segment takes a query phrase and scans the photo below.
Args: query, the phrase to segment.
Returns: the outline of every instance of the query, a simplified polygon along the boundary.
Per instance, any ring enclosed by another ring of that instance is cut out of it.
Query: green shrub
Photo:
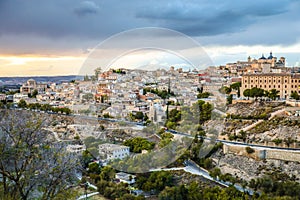
[[[245,148],[247,153],[250,154],[254,153],[256,151],[254,149],[250,147],[247,147]]]

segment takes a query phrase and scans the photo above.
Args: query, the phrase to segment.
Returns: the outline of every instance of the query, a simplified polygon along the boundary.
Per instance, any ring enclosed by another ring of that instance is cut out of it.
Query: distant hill
[[[72,80],[83,80],[83,76],[70,75],[68,76],[34,76],[16,77],[0,77],[0,85],[12,85],[21,84],[25,82],[29,79],[33,79],[37,81],[38,82],[46,82],[44,83],[52,82],[59,83],[64,82],[68,82]]]

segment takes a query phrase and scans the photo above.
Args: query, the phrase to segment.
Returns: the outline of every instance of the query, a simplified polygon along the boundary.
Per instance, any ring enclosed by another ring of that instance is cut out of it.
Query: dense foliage
[[[148,174],[144,175],[143,174],[138,176],[137,177],[136,183],[138,187],[139,188],[145,191],[154,191],[152,192],[158,193],[163,190],[167,186],[173,186],[173,179],[174,179],[170,171],[158,171],[156,172],[152,172],[149,176]]]
[[[258,99],[256,98],[261,97],[267,97],[273,100],[274,100],[279,97],[278,92],[279,94],[279,91],[275,89],[271,89],[270,91],[264,90],[260,88],[255,87],[253,88],[244,90],[243,95],[246,97],[250,97]]]
[[[212,104],[206,102],[202,100],[199,100],[190,107],[182,107],[181,110],[173,109],[170,111],[167,110],[167,120],[165,124],[165,126],[169,129],[176,129],[176,128],[180,123],[187,124],[191,124],[194,126],[203,124],[206,121],[211,119],[211,115],[213,108]]]
[[[197,94],[197,98],[207,98],[211,95],[210,94],[209,92],[202,92],[204,93],[199,93]]]
[[[154,148],[155,144],[156,143],[151,142],[150,143],[147,139],[139,137],[137,137],[130,139],[126,140],[123,144],[130,147],[130,151],[136,153],[141,153],[143,149],[144,150],[150,150]]]
[[[48,112],[60,113],[64,113],[68,115],[71,114],[71,110],[69,108],[65,107],[54,107],[48,104],[44,104],[34,103],[27,104],[25,100],[21,99],[18,104],[18,107],[21,108],[26,108],[32,110],[36,110]]]
[[[76,173],[80,165],[78,157],[75,155],[66,151],[66,146],[62,143],[54,143],[49,138],[49,132],[44,129],[51,125],[51,118],[41,114],[26,111],[0,110],[0,174],[1,178],[0,189],[1,198],[6,199],[11,197],[14,199],[53,199],[58,195],[64,193],[67,187],[77,182]]]
[[[147,87],[146,86],[143,90],[144,94],[146,94],[148,92],[155,94],[156,94],[163,99],[166,99],[170,96],[174,96],[176,95],[172,92],[168,92],[167,90],[158,90],[157,88],[155,89]]]
[[[209,199],[214,200],[221,200],[238,199],[236,200],[243,199],[249,199],[249,196],[245,194],[240,192],[233,187],[223,188],[223,189],[219,187],[212,187],[214,188],[204,187],[200,186],[197,182],[192,182],[192,183],[186,186],[182,185],[173,187],[166,187],[159,195],[159,199],[162,200],[191,200],[189,199],[205,200]]]

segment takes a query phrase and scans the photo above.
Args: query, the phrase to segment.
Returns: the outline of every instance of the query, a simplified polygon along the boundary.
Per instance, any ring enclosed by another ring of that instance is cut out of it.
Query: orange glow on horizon
[[[0,55],[0,76],[25,76],[56,75],[77,75],[80,68],[82,64],[86,57],[80,56],[65,56],[43,55]]]

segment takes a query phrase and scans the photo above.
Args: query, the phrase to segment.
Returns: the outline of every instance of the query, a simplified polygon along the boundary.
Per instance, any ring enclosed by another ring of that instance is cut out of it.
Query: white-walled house
[[[129,156],[130,152],[130,148],[128,146],[113,144],[106,143],[104,144],[99,145],[99,154],[101,159],[105,160],[122,159],[128,156]]]
[[[119,181],[124,183],[131,184],[135,183],[135,178],[136,176],[126,173],[122,172],[118,172],[120,173],[116,173],[115,178],[115,179],[119,180]]]

